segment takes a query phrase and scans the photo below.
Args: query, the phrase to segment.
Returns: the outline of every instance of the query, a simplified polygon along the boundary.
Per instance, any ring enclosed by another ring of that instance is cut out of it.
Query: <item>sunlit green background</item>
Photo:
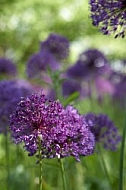
[[[94,47],[98,48],[104,52],[109,58],[117,59],[121,58],[125,58],[125,39],[116,39],[112,36],[105,36],[101,33],[99,33],[98,29],[92,26],[90,16],[90,8],[88,4],[88,0],[57,0],[53,1],[49,0],[21,0],[23,1],[15,0],[0,0],[0,56],[6,56],[13,59],[17,63],[25,63],[30,55],[38,50],[39,46],[39,42],[43,40],[52,32],[60,34],[68,38],[71,44],[71,56],[73,60],[76,60],[76,57],[79,53],[87,48]]]

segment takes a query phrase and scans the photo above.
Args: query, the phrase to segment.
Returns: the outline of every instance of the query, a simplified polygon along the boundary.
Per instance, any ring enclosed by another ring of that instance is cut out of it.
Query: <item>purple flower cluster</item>
[[[106,35],[107,34],[114,33],[116,38],[121,36],[123,38],[125,37],[126,15],[126,1],[124,0],[90,0],[89,4],[90,2],[91,16],[93,25],[98,26],[99,26],[101,31]]]
[[[118,143],[121,141],[121,136],[119,134],[118,130],[115,126],[113,122],[111,121],[107,115],[103,114],[99,114],[97,115],[92,113],[88,113],[85,117],[86,117],[86,121],[87,121],[90,127],[90,129],[92,132],[94,134],[96,143],[98,143],[102,144],[104,148],[110,150],[115,151],[117,148]]]
[[[32,92],[32,90],[31,86],[27,84],[23,79],[23,81],[21,80],[2,80],[4,81],[0,81],[0,133],[2,133],[6,134],[8,130],[9,122],[9,116],[11,113],[15,108],[20,99],[20,97],[25,96],[25,97]]]
[[[17,70],[16,66],[11,60],[4,57],[1,57],[0,60],[0,75],[1,75],[15,76],[17,74]]]
[[[71,66],[67,71],[68,78],[69,77],[70,77],[74,79],[81,80],[85,78],[89,78],[88,79],[98,75],[100,75],[104,73],[108,70],[108,61],[102,52],[96,49],[89,49],[80,54],[80,55],[75,65]]]
[[[26,98],[22,98],[17,107],[15,111],[11,114],[10,119],[10,127],[13,139],[15,143],[19,143],[24,142],[24,148],[28,151],[30,156],[37,154],[38,150],[41,144],[41,158],[54,158],[56,157],[61,158],[69,156],[74,156],[79,162],[79,157],[88,155],[93,153],[95,143],[94,136],[91,132],[85,118],[80,115],[76,109],[71,106],[64,108],[59,101],[52,101],[46,98],[44,94],[40,93],[41,94],[33,94]]]
[[[27,66],[26,71],[29,78],[33,78],[37,76],[40,76],[42,72],[46,70],[48,66],[49,68],[50,66],[51,70],[54,70],[58,68],[59,66],[58,62],[56,60],[52,54],[51,54],[47,51],[43,51],[41,52],[36,53],[32,55],[31,55],[27,63]]]
[[[41,43],[41,51],[45,50],[50,52],[53,56],[54,55],[57,60],[61,60],[67,58],[69,54],[69,41],[63,36],[53,33],[51,34],[50,34],[46,40],[42,42]]]

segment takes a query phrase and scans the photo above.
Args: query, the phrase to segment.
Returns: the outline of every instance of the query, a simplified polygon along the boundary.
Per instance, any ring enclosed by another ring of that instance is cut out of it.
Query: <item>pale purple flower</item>
[[[116,103],[118,102],[121,106],[125,106],[126,100],[126,76],[122,74],[120,80],[121,81],[116,82],[115,85],[115,94],[114,92],[113,97]]]

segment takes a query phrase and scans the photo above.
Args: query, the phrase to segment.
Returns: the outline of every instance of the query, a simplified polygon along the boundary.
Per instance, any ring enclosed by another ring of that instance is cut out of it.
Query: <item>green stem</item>
[[[124,155],[125,143],[126,129],[126,104],[125,102],[125,106],[124,119],[123,129],[122,136],[122,140],[120,152],[120,157],[119,172],[119,190],[123,190],[123,179],[124,175],[123,177],[124,169],[123,170],[124,166]]]
[[[103,167],[104,173],[105,171],[106,179],[107,177],[109,184],[111,190],[112,188],[112,183],[109,175],[105,161],[101,150],[100,146],[97,145],[98,150],[100,159]]]
[[[6,161],[5,159],[6,163],[6,168],[7,176],[6,180],[7,190],[11,189],[10,188],[10,169],[9,156],[9,147],[8,138],[8,134],[6,134],[5,137],[5,157]]]
[[[66,182],[65,173],[63,162],[63,160],[61,159],[59,159],[61,171],[63,183],[63,189],[66,190],[67,190]]]
[[[39,190],[42,190],[42,165],[41,152],[41,141],[40,137],[38,137],[39,147]]]

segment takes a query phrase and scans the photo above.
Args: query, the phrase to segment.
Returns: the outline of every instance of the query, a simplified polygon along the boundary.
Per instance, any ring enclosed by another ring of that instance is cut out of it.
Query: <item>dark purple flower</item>
[[[3,57],[1,57],[0,60],[0,75],[15,76],[17,74],[17,70],[16,66],[10,59]]]
[[[67,79],[63,81],[65,82],[62,83],[62,93],[64,97],[66,97],[76,92],[78,92],[80,97],[82,91],[81,84],[80,83],[73,80]]]
[[[98,0],[100,1],[94,0],[90,0],[89,3],[90,3],[91,15],[93,25],[98,26],[99,26],[101,31],[106,35],[112,33],[114,33],[115,37],[116,38],[121,36],[123,38],[125,37],[125,33],[126,17],[126,1],[124,0]]]
[[[85,116],[86,118],[86,120],[90,126],[90,130],[91,130],[95,137],[96,143],[98,143],[102,144],[104,148],[110,150],[115,151],[117,148],[117,146],[121,140],[121,138],[119,134],[118,130],[114,124],[109,118],[107,115],[103,114],[99,114],[97,115],[93,113],[89,113]]]
[[[107,73],[109,69],[108,61],[102,52],[96,49],[89,49],[80,54],[79,58],[75,65],[71,66],[67,71],[67,76],[72,78],[81,80],[85,78],[89,79],[93,77],[97,77],[97,75],[101,75]]]
[[[25,97],[32,92],[32,88],[26,81],[26,85],[24,81],[25,80],[2,80],[4,81],[0,81],[0,133],[2,133],[6,134],[7,130],[8,132],[9,120],[9,116],[11,113],[15,108],[20,99],[20,97],[25,96]]]
[[[42,51],[37,53],[36,53],[30,56],[29,60],[28,61],[26,71],[29,78],[33,78],[37,76],[40,76],[43,71],[45,72],[49,66],[51,70],[54,70],[59,68],[59,63],[55,60],[54,56],[47,51]]]
[[[53,33],[51,34],[50,34],[46,40],[42,42],[41,43],[41,51],[46,50],[48,51],[53,55],[59,60],[61,60],[67,58],[69,54],[69,41],[63,36]]]
[[[68,156],[74,156],[78,161],[80,156],[85,156],[93,153],[95,143],[93,134],[91,133],[87,124],[85,120],[78,112],[78,111],[71,106],[64,108],[59,101],[53,101],[49,100],[42,94],[33,94],[26,98],[22,98],[18,105],[16,109],[11,116],[10,121],[10,127],[15,144],[16,143],[24,142],[24,148],[28,151],[30,156],[31,156],[37,153],[40,146],[41,146],[41,158],[56,158],[54,157],[62,158]]]

